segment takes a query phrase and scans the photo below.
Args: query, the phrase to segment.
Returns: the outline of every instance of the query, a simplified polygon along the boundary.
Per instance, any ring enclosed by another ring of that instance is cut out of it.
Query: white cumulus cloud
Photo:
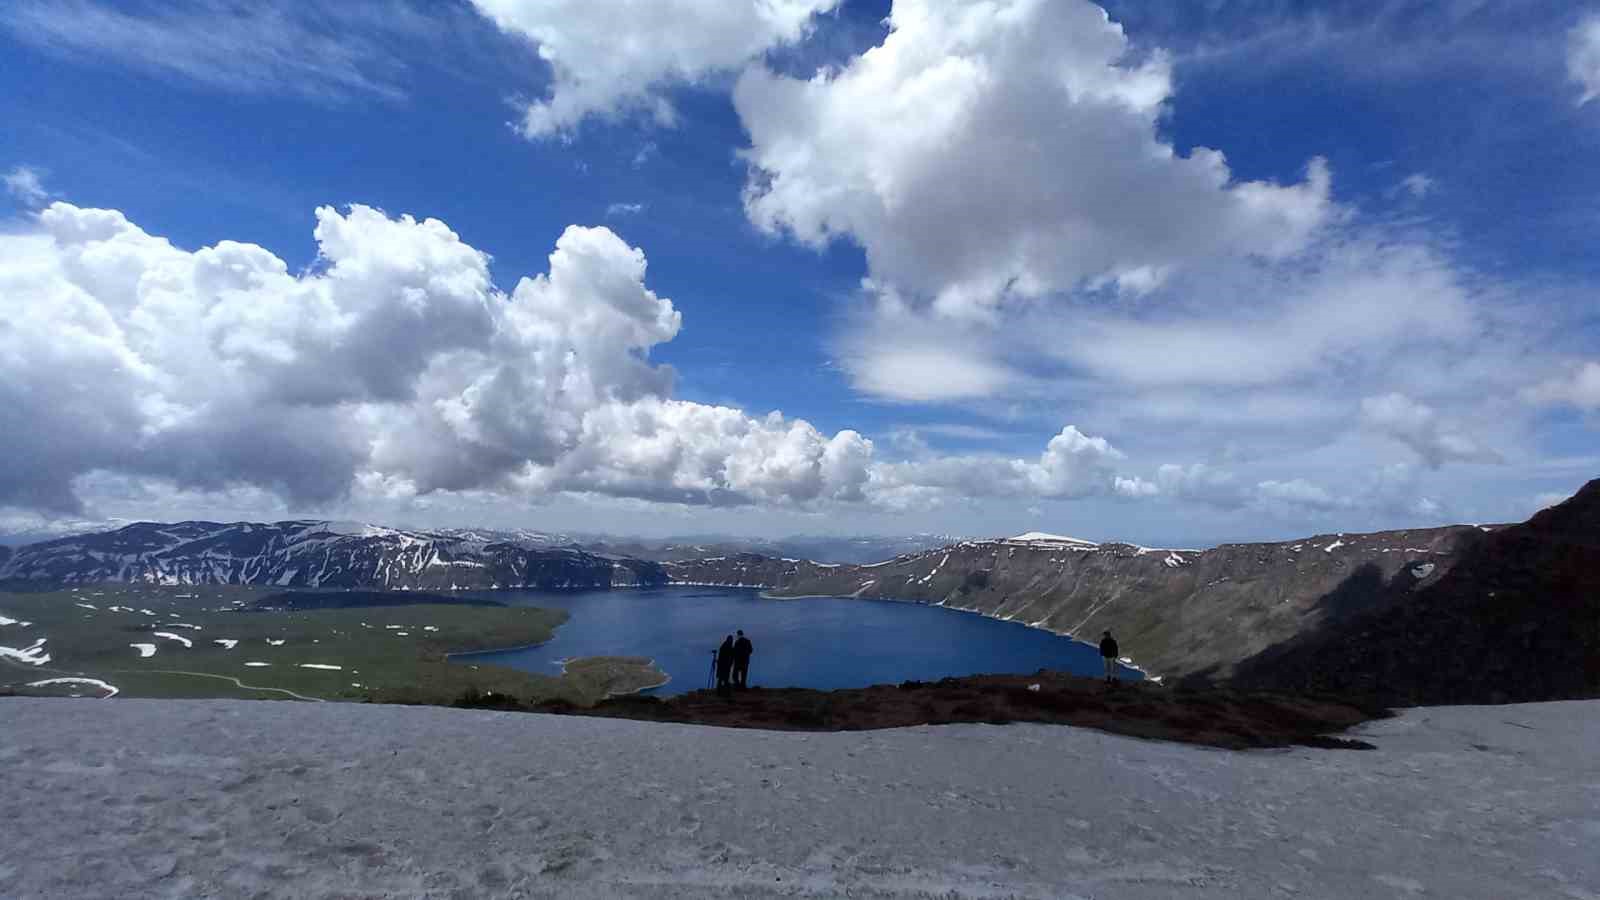
[[[1310,160],[1304,180],[1291,185],[1236,180],[1220,152],[1200,147],[1184,155],[1160,137],[1157,126],[1171,93],[1170,69],[1161,54],[1132,59],[1122,29],[1086,0],[1000,0],[979,4],[932,0],[895,0],[885,40],[840,68],[801,81],[756,67],[741,76],[733,97],[750,139],[745,210],[756,226],[818,247],[842,236],[863,246],[874,281],[949,315],[977,316],[1010,298],[1030,299],[1089,283],[1114,283],[1141,292],[1161,282],[1174,267],[1221,252],[1279,257],[1297,250],[1329,212],[1329,174],[1321,160]]]
[[[896,509],[963,496],[1149,496],[1148,484],[1114,471],[1122,455],[1105,440],[1065,427],[1036,460],[978,457],[891,463],[876,459],[872,442],[851,429],[827,435],[805,421],[674,399],[672,370],[649,362],[650,351],[678,334],[682,318],[672,303],[646,287],[646,256],[605,228],[569,227],[557,241],[546,272],[522,279],[508,294],[491,283],[487,258],[438,220],[395,217],[365,206],[317,209],[318,263],[301,275],[261,246],[229,241],[189,252],[141,229],[120,212],[55,203],[38,214],[34,228],[0,236],[0,432],[8,435],[8,463],[0,472],[0,508],[75,513],[85,486],[138,491],[152,478],[180,491],[281,498],[292,509],[347,500],[404,501],[438,494],[538,497],[561,493],[710,506],[858,503]]]
[[[1088,436],[1069,424],[1054,436],[1036,459],[1010,458],[986,455],[940,456],[878,465],[872,468],[866,490],[878,503],[890,508],[913,508],[955,498],[1018,498],[1075,499],[1094,496],[1146,497],[1155,495],[1152,485],[1135,477],[1118,475],[1117,468],[1125,455],[1103,438]]]
[[[670,86],[696,83],[715,72],[738,68],[774,47],[803,39],[815,15],[833,8],[839,0],[657,0],[641,3],[630,0],[471,0],[478,10],[507,32],[523,36],[536,44],[538,54],[554,71],[549,97],[529,103],[520,128],[527,137],[538,138],[574,131],[588,116],[609,117],[644,112],[665,126],[676,122],[676,112],[664,92]]]

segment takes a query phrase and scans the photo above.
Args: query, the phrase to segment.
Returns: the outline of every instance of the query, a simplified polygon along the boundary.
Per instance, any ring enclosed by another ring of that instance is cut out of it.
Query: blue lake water
[[[832,689],[986,673],[1030,673],[1044,668],[1097,676],[1103,671],[1097,648],[1021,624],[915,603],[845,598],[763,599],[752,589],[685,587],[584,592],[490,591],[465,593],[513,605],[563,609],[570,615],[551,640],[537,647],[452,655],[452,660],[488,662],[542,674],[558,674],[565,658],[601,655],[650,656],[672,679],[653,693],[674,694],[707,687],[713,651],[726,635],[741,627],[754,644],[750,673],[751,686]],[[1140,678],[1135,670],[1123,669],[1125,678]]]

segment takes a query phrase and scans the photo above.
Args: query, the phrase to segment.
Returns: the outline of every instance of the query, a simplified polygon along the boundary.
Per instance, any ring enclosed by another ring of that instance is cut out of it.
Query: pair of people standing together
[[[717,691],[725,695],[735,687],[742,689],[747,687],[749,663],[753,650],[753,644],[744,634],[742,630],[737,630],[737,640],[734,635],[727,636],[717,652],[715,663],[717,678]]]

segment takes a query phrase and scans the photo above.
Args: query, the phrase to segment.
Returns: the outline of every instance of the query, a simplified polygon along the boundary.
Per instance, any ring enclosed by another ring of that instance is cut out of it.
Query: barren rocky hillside
[[[1235,664],[1293,637],[1364,610],[1385,607],[1444,577],[1468,549],[1494,530],[1485,526],[1454,527],[1361,534],[1328,534],[1282,543],[1224,545],[1205,551],[1156,549],[1039,535],[987,541],[970,541],[873,565],[836,566],[744,556],[666,564],[672,582],[762,586],[776,596],[843,595],[924,602],[1010,620],[1093,641],[1105,628],[1115,631],[1126,653],[1146,670],[1169,679],[1204,672],[1213,677],[1227,676]]]
[[[1597,479],[1564,503],[1541,511],[1525,523],[1498,530],[1467,547],[1454,566],[1401,603],[1386,604],[1303,633],[1237,666],[1238,680],[1276,688],[1374,695],[1401,703],[1426,704],[1568,699],[1600,696],[1600,483]]]

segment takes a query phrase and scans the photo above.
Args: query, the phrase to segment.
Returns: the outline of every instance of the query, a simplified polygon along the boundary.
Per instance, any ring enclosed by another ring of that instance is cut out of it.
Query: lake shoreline
[[[1070,633],[1059,632],[1035,623],[1019,622],[1013,619],[989,615],[980,611],[948,606],[944,604],[882,596],[865,598],[857,594],[842,595],[830,594],[816,594],[781,596],[773,594],[771,589],[759,591],[758,598],[778,601],[820,599],[873,600],[891,603],[900,603],[972,614],[993,621],[1010,623],[1037,630],[1093,648],[1098,652],[1098,645],[1080,639]],[[1143,680],[1158,685],[1163,684],[1163,676],[1154,674],[1126,658],[1119,657],[1118,663],[1124,667],[1138,672]]]
[[[486,595],[514,605],[540,606],[569,614],[550,642],[532,647],[470,651],[451,655],[451,661],[507,667],[552,677],[562,672],[563,658],[630,656],[650,659],[669,679],[649,678],[643,692],[674,697],[706,683],[707,654],[739,628],[756,642],[756,677],[762,685],[828,690],[988,673],[1057,670],[1099,676],[1102,670],[1097,648],[1052,631],[967,610],[963,617],[946,615],[952,608],[905,600],[817,596],[800,603],[775,602],[760,588],[676,584],[658,588],[573,592],[497,591]],[[1124,681],[1145,680],[1138,669],[1126,666],[1121,670]]]

